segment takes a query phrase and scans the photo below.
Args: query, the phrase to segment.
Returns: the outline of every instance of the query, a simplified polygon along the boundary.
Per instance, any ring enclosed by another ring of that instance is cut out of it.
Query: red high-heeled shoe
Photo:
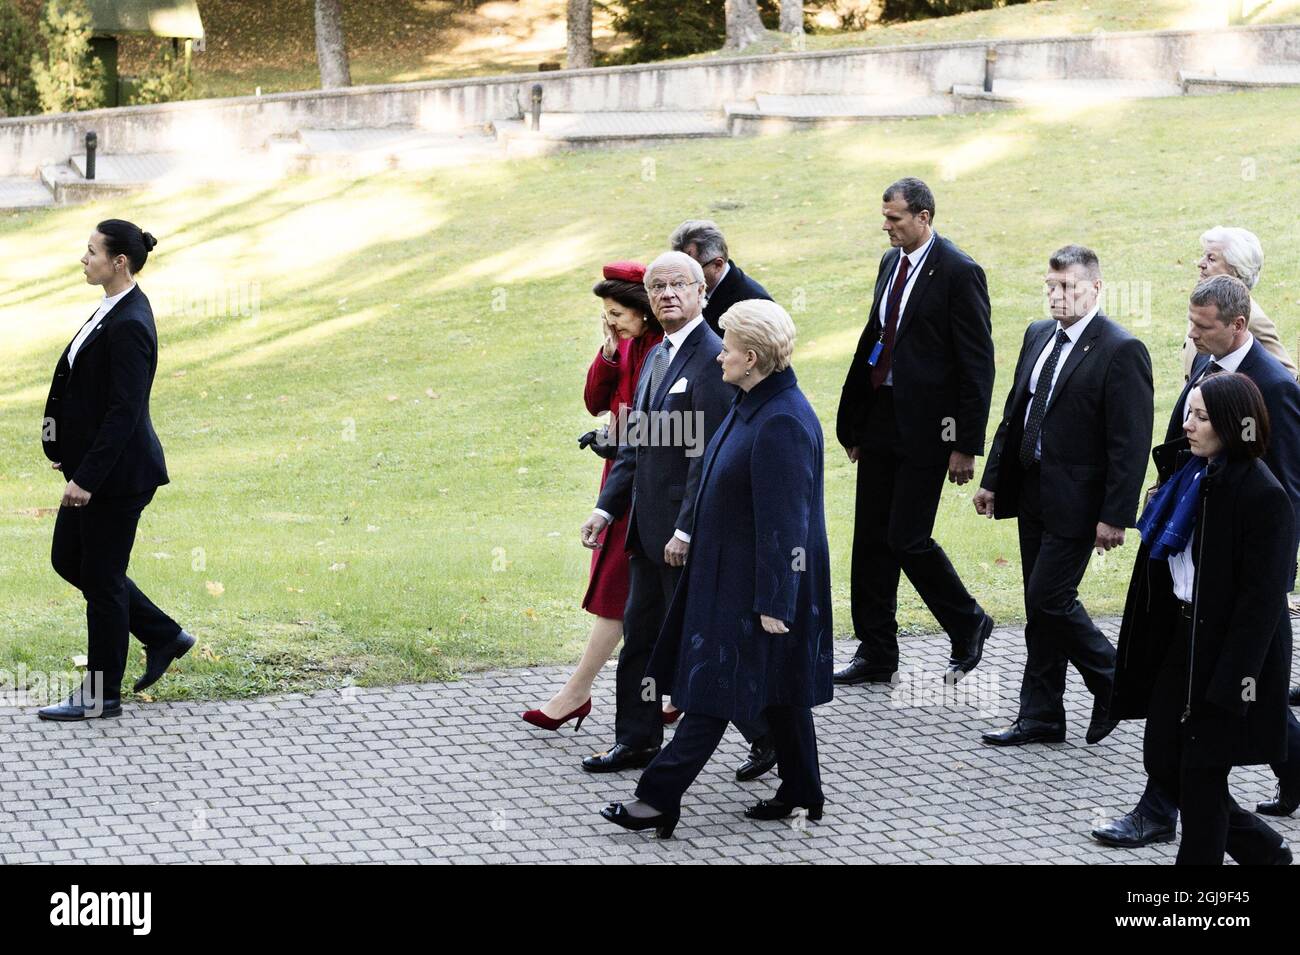
[[[661,718],[664,726],[672,725],[681,717],[682,713],[681,709],[676,709],[670,713],[661,710]]]
[[[584,704],[566,715],[557,719],[546,716],[541,709],[528,710],[522,714],[522,719],[526,722],[544,729],[556,731],[571,719],[577,719],[574,729],[576,733],[580,728],[584,719],[590,714],[592,706],[591,697]]]

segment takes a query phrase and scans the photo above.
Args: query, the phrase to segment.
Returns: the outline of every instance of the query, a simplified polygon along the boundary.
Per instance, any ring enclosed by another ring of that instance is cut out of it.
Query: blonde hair
[[[757,370],[764,375],[782,371],[789,366],[796,335],[794,323],[785,309],[774,301],[751,299],[734,303],[721,318],[719,324],[724,331],[730,331],[742,347],[755,352]]]

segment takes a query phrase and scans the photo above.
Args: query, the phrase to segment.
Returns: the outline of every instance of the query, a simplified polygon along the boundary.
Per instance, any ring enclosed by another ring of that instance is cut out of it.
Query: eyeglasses
[[[656,297],[661,297],[665,290],[671,287],[675,294],[681,294],[688,288],[701,283],[679,279],[667,284],[660,282],[654,282],[648,286],[648,290],[651,296]]]

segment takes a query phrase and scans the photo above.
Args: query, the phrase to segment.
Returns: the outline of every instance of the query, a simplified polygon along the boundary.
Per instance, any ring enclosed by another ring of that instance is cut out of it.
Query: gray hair
[[[722,233],[714,221],[705,219],[685,221],[674,230],[669,240],[670,248],[676,251],[684,252],[688,246],[695,245],[697,256],[707,262],[719,257],[729,259],[727,243]]]
[[[724,331],[731,332],[740,345],[756,353],[756,368],[764,375],[785,370],[789,366],[796,332],[792,319],[784,308],[771,300],[751,299],[738,302],[731,306],[721,318],[719,324]]]
[[[1071,244],[1062,247],[1052,254],[1049,260],[1049,267],[1054,271],[1063,271],[1070,266],[1077,265],[1084,269],[1091,279],[1101,279],[1101,272],[1098,257],[1094,251],[1087,247],[1076,244]]]
[[[1244,316],[1249,321],[1251,310],[1251,300],[1250,291],[1242,281],[1232,276],[1224,275],[1216,275],[1198,282],[1190,297],[1190,304],[1200,307],[1214,305],[1218,313],[1218,318],[1225,326],[1238,316]]]
[[[648,292],[654,274],[657,270],[673,266],[678,266],[686,269],[692,277],[696,283],[704,284],[705,280],[702,268],[698,261],[681,251],[668,251],[662,253],[651,262],[647,267],[644,275],[643,282]]]
[[[1235,275],[1251,289],[1256,286],[1264,261],[1264,255],[1260,241],[1254,233],[1243,228],[1215,226],[1202,234],[1199,239],[1204,250],[1211,243],[1220,245],[1225,262]]]

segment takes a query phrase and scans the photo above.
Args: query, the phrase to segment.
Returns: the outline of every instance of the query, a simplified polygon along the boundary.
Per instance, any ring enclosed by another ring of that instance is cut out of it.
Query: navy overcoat
[[[736,721],[753,721],[770,705],[812,707],[832,699],[833,637],[829,554],[823,503],[824,442],[819,419],[798,386],[792,367],[763,379],[748,394],[742,390],[706,450],[687,562],[646,673],[680,710]],[[785,621],[791,632],[770,635],[761,626],[760,613]]]

